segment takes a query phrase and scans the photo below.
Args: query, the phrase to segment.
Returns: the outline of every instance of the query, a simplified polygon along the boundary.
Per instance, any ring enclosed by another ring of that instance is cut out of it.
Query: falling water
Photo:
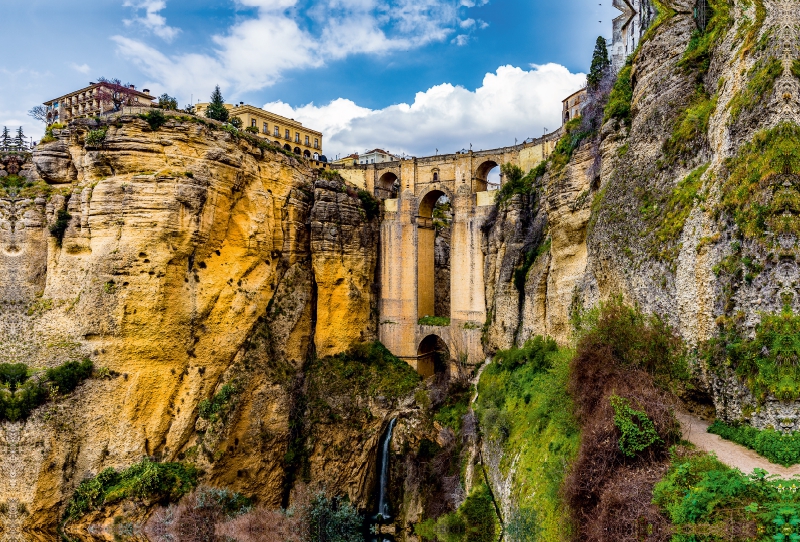
[[[381,444],[380,453],[381,457],[379,481],[379,494],[377,514],[380,516],[381,522],[385,522],[390,516],[389,506],[386,495],[388,482],[389,456],[389,447],[392,436],[393,428],[396,422],[396,417],[390,421],[388,428]]]

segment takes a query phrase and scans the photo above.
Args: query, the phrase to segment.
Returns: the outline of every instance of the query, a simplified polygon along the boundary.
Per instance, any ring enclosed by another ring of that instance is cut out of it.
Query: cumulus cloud
[[[146,28],[167,42],[171,42],[179,33],[180,29],[167,25],[166,18],[159,14],[166,6],[166,1],[162,0],[142,0],[138,1],[126,0],[122,6],[133,8],[138,15],[140,10],[144,10],[144,16],[138,16],[123,21],[126,26],[135,24],[139,24]]]
[[[560,64],[531,65],[529,70],[511,66],[503,66],[485,76],[481,85],[475,91],[445,83],[416,94],[413,104],[402,103],[376,110],[361,107],[349,100],[337,99],[326,105],[309,104],[294,108],[282,102],[267,103],[263,108],[299,120],[308,126],[324,132],[324,153],[330,158],[338,154],[344,155],[380,147],[396,154],[404,153],[419,156],[432,155],[438,148],[440,153],[453,152],[472,145],[475,150],[501,147],[531,137],[541,136],[545,127],[552,131],[560,125],[561,100],[585,84],[585,73],[572,74]]]
[[[70,67],[76,71],[83,74],[88,74],[91,70],[90,66],[89,65],[84,63],[84,64],[79,65],[75,63],[70,63]]]
[[[170,88],[191,88],[200,93],[206,93],[214,83],[243,92],[261,89],[276,83],[286,71],[319,67],[332,60],[341,59],[354,54],[382,54],[415,49],[429,43],[455,39],[460,45],[486,23],[461,16],[466,7],[463,0],[321,0],[306,7],[295,0],[235,0],[238,7],[255,8],[255,15],[242,16],[225,32],[211,37],[215,47],[212,52],[168,55],[153,45],[127,36],[114,35],[118,53],[127,60],[134,63],[154,81],[152,85]],[[167,40],[174,38],[178,30],[168,26],[159,12],[167,5],[163,0],[126,0],[126,5],[146,11],[146,15],[132,20],[127,24],[140,23]],[[471,5],[481,5],[471,0]]]

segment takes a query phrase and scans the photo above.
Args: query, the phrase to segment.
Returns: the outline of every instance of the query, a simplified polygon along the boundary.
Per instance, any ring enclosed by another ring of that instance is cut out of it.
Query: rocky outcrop
[[[374,336],[374,277],[377,248],[375,219],[366,219],[359,198],[348,194],[342,183],[315,181],[316,173],[299,160],[258,145],[207,122],[173,116],[157,132],[133,115],[113,118],[100,148],[88,148],[82,143],[87,131],[97,127],[94,120],[76,122],[34,152],[33,164],[49,185],[0,198],[0,285],[4,317],[0,332],[3,360],[44,368],[72,359],[91,358],[100,373],[68,396],[37,410],[24,424],[2,423],[3,445],[16,452],[0,460],[2,501],[29,510],[6,529],[53,529],[76,484],[108,467],[123,468],[149,455],[166,460],[192,459],[204,468],[206,482],[243,491],[266,503],[280,505],[285,491],[284,455],[291,438],[290,417],[295,414],[293,376],[314,351],[331,354]],[[198,404],[218,393],[225,383],[236,388],[224,421],[198,418]],[[59,219],[66,220],[61,235],[49,231]],[[336,487],[348,488],[349,481],[336,479]]]

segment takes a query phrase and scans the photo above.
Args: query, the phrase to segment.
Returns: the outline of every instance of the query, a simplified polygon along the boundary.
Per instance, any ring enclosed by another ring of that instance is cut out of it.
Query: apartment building
[[[48,101],[43,104],[47,109],[47,118],[49,125],[56,122],[65,123],[74,118],[89,117],[98,115],[111,110],[113,107],[106,97],[110,87],[105,83],[96,83],[92,82],[89,86]],[[155,99],[147,88],[138,92],[133,84],[125,89],[129,101],[128,105],[146,107],[152,106]]]
[[[322,156],[323,133],[305,127],[298,121],[278,115],[257,107],[240,102],[239,104],[224,104],[231,117],[238,117],[242,122],[243,128],[259,135],[287,150],[310,159],[319,160]],[[208,107],[209,103],[198,103],[195,107],[196,114],[203,116]]]

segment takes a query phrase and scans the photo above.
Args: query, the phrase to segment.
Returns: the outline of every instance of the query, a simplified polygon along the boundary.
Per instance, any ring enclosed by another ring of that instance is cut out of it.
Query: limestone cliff
[[[3,360],[43,369],[71,359],[91,358],[97,374],[73,393],[37,410],[25,423],[2,423],[3,448],[13,451],[0,459],[0,495],[13,512],[2,517],[7,533],[29,530],[53,531],[71,491],[80,481],[108,467],[124,468],[147,455],[169,460],[191,458],[203,466],[208,483],[238,489],[272,505],[280,505],[285,492],[284,456],[291,439],[290,417],[296,414],[296,373],[313,354],[331,354],[374,336],[376,217],[366,217],[361,200],[340,182],[317,180],[317,173],[302,162],[206,120],[174,116],[156,130],[137,116],[119,116],[102,125],[93,120],[76,121],[34,152],[33,161],[42,180],[0,198],[0,257],[3,323],[0,333]],[[313,474],[350,492],[355,501],[364,502],[363,459],[335,456],[322,449],[317,454],[329,467]],[[198,405],[218,392],[225,383],[236,389],[224,423],[198,418]],[[103,141],[94,147],[85,141],[90,130],[105,130]]]

